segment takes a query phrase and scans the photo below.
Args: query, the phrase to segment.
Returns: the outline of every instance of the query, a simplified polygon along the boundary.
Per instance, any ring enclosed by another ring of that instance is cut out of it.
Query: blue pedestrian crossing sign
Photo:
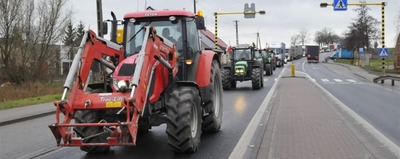
[[[389,53],[388,48],[379,48],[378,51],[379,57],[388,57]]]
[[[347,0],[334,0],[333,7],[335,12],[336,11],[345,11],[347,10],[347,6],[348,6]]]

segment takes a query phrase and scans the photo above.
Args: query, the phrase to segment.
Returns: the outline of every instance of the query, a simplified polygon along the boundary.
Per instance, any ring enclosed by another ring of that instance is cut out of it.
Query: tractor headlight
[[[235,72],[237,74],[243,74],[244,70],[243,72],[243,69],[236,69]]]
[[[119,81],[115,79],[113,79],[113,83],[114,87],[117,91],[120,91],[125,92],[127,90],[128,86],[127,82],[124,80],[119,80]]]

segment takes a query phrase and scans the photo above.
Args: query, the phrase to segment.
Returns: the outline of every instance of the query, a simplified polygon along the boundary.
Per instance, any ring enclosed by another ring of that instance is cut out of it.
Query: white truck
[[[303,51],[302,46],[291,46],[289,51],[289,55],[290,59],[287,60],[293,60],[300,59],[302,57]]]
[[[276,42],[278,43],[270,42],[272,43],[267,43],[267,48],[269,48],[270,53],[274,53],[276,58],[276,66],[279,67],[284,66],[285,60],[285,47],[286,47],[285,43],[281,42]]]

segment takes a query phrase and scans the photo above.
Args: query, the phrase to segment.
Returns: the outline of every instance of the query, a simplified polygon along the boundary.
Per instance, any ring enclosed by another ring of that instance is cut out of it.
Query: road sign
[[[359,48],[359,54],[363,54],[364,52],[364,48]]]
[[[335,12],[336,11],[346,11],[347,9],[347,4],[348,6],[347,0],[334,0],[333,7]]]
[[[378,51],[379,57],[388,57],[389,53],[388,48],[379,48]]]

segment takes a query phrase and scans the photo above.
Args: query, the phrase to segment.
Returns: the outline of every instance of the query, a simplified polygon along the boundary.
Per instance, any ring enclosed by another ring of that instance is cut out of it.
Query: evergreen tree
[[[62,38],[62,42],[63,42],[65,46],[73,46],[74,44],[74,43],[76,36],[75,28],[73,26],[71,21],[69,21],[67,25],[67,27],[65,31],[65,35],[63,39]]]
[[[345,35],[344,43],[344,47],[348,49],[356,49],[362,47],[366,47],[367,51],[372,45],[371,46],[371,41],[376,35],[377,37],[378,30],[376,26],[378,23],[377,19],[374,18],[367,12],[371,9],[366,6],[361,6],[358,8],[354,10],[358,13],[356,20],[355,18],[349,27],[348,26],[349,30]],[[360,2],[364,2],[366,1],[362,1]]]
[[[85,32],[85,26],[82,21],[80,21],[76,29],[76,36],[74,40],[75,41],[74,46],[78,47],[80,44],[82,39]]]

